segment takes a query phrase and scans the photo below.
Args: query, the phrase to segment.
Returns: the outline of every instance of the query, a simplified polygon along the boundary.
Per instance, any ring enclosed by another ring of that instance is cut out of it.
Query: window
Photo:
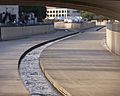
[[[52,11],[49,12],[52,13]]]
[[[61,17],[61,14],[59,14],[59,17]]]
[[[46,12],[49,13],[49,11]]]
[[[64,14],[62,14],[62,17],[64,17]]]
[[[52,12],[55,13],[55,11]]]
[[[70,14],[67,14],[67,16],[70,16]]]
[[[74,13],[79,13],[79,11],[71,11]]]
[[[64,10],[62,10],[62,13],[64,13]]]
[[[61,13],[61,11],[58,12]]]
[[[52,15],[49,16],[52,17]]]
[[[58,13],[58,11],[55,12]]]
[[[72,11],[72,13],[76,13],[76,11]]]
[[[52,16],[55,17],[55,15]]]
[[[71,11],[67,10],[67,14],[68,13]]]

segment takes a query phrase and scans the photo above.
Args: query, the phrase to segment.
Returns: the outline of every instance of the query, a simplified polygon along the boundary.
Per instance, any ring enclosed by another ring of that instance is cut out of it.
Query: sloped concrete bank
[[[53,79],[51,77],[46,71],[45,69],[44,71],[44,67],[40,64],[39,60],[41,53],[44,49],[52,44],[57,42],[71,37],[79,34],[84,32],[86,30],[82,30],[79,32],[75,32],[65,36],[59,37],[55,39],[44,42],[34,46],[29,49],[23,53],[23,54],[20,58],[18,63],[19,63],[18,67],[19,71],[19,74],[21,78],[22,79],[24,84],[28,90],[31,95],[34,96],[58,96],[60,95],[59,92],[63,95],[66,96],[72,96],[63,88]],[[96,31],[101,27],[95,27]],[[56,89],[59,91],[58,93],[56,90]]]
[[[47,72],[47,69],[46,71],[44,67],[46,66],[43,66],[41,63],[40,65],[43,72],[47,78],[56,89],[64,96],[72,96],[70,93],[57,82],[56,82],[54,78],[50,77],[52,76],[48,74],[50,73]],[[105,27],[106,26],[99,26],[93,29],[96,31],[99,31],[101,29]],[[84,33],[87,29],[83,31],[80,33]],[[60,40],[56,41],[57,42],[62,40]],[[51,44],[49,45],[52,45],[53,43]],[[44,51],[46,48],[43,50]],[[54,41],[54,43],[54,45],[55,43]],[[48,47],[47,45],[46,47]],[[41,58],[41,57],[40,56],[40,58]]]

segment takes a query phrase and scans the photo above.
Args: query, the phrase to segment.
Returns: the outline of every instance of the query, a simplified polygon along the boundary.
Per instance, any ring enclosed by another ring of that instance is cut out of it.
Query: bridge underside
[[[0,0],[0,4],[4,5],[8,4],[12,5],[14,4],[23,5],[34,6],[32,5],[36,6],[41,5],[47,6],[62,7],[73,8],[83,10],[92,12],[97,14],[102,15],[115,19],[120,20],[120,1],[118,0]]]

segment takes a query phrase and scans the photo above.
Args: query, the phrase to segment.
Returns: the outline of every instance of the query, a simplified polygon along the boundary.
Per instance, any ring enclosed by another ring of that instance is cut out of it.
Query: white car
[[[74,21],[71,19],[67,19],[69,18],[63,20],[65,21],[63,22],[68,23],[72,23]]]
[[[81,22],[82,18],[81,18],[77,16],[73,17],[68,17],[64,19],[64,22],[69,23],[74,23],[72,22],[76,23]]]

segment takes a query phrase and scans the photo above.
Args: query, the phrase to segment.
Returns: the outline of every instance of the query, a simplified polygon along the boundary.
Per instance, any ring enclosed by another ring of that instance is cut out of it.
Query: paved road
[[[58,31],[60,32],[55,32],[44,34],[42,34],[37,36],[33,36],[28,38],[16,40],[6,41],[0,41],[0,96],[27,96],[29,94],[27,90],[25,88],[19,76],[18,69],[18,61],[20,57],[23,53],[25,51],[29,48],[44,41],[45,41],[56,38],[56,37],[63,36],[68,34],[73,33],[73,32],[74,31],[70,32]]]
[[[112,54],[103,47],[103,39],[105,35],[105,29],[99,30],[101,31],[95,31],[93,27],[91,30],[88,30],[84,33],[73,37],[66,40],[61,41],[52,45],[42,52],[42,55],[40,59],[40,63],[43,65],[44,69],[52,78],[54,80],[62,87],[73,96],[120,96],[120,56],[117,56]]]

